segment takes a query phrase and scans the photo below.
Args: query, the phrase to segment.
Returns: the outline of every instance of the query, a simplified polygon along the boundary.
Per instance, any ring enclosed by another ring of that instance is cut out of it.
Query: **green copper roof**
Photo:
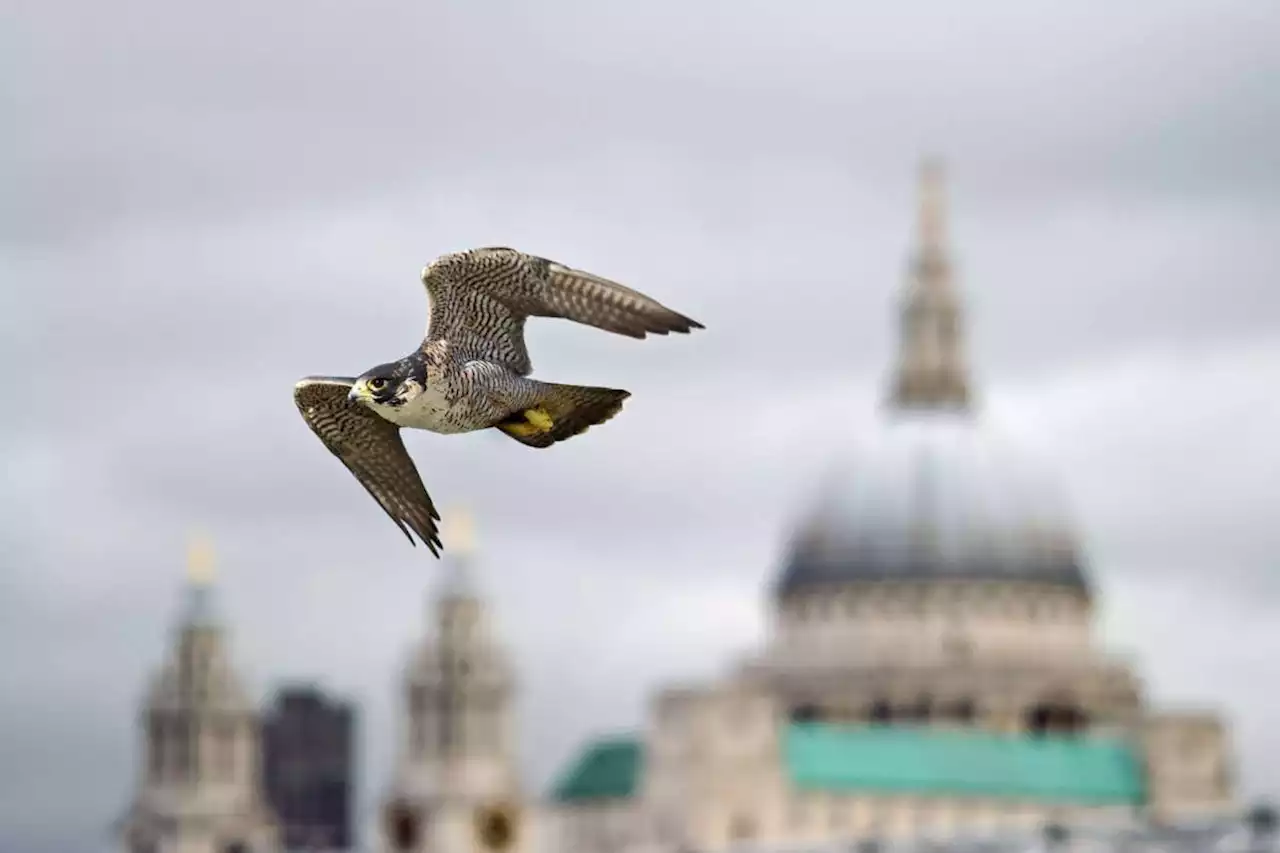
[[[1145,798],[1142,765],[1125,742],[1117,739],[1011,736],[971,731],[950,731],[921,728],[875,726],[845,727],[819,723],[791,725],[786,732],[784,748],[786,771],[797,789],[932,793],[1097,804],[1140,804]]]
[[[637,738],[621,737],[596,741],[587,745],[554,789],[553,798],[561,803],[600,799],[633,797],[637,789],[643,762],[643,749]]]
[[[952,731],[913,727],[873,726],[841,726],[815,723],[790,725],[784,735],[784,765],[792,786],[801,790],[857,790],[882,793],[946,794],[1089,804],[1140,805],[1145,799],[1145,787],[1141,762],[1125,741],[1113,738],[1075,738],[1014,736],[976,731]],[[553,790],[553,798],[562,803],[635,796],[643,769],[644,749],[636,737],[616,737],[591,742],[581,751]]]

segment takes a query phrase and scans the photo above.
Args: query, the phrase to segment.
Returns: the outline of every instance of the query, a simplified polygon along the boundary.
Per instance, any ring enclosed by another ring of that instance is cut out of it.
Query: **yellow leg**
[[[544,409],[538,408],[523,411],[524,421],[511,421],[497,425],[501,429],[511,435],[523,437],[531,436],[546,432],[552,429],[554,425],[554,421]]]
[[[511,422],[499,424],[498,427],[503,431],[515,436],[526,437],[537,434],[541,431],[532,424],[526,421],[524,422]]]
[[[544,408],[527,409],[524,414],[528,422],[539,431],[545,432],[551,430],[554,425],[554,421]]]

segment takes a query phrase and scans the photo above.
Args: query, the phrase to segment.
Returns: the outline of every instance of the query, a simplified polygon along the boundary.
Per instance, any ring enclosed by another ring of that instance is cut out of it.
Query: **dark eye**
[[[387,379],[379,377],[378,378],[374,378],[369,381],[369,386],[374,390],[380,390],[387,385]]]

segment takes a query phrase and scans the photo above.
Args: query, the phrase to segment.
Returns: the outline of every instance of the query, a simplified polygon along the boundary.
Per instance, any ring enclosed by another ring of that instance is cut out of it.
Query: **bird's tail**
[[[583,433],[592,426],[604,423],[618,413],[630,392],[617,389],[549,383],[540,383],[542,394],[533,406],[517,411],[494,427],[528,447],[545,448]]]

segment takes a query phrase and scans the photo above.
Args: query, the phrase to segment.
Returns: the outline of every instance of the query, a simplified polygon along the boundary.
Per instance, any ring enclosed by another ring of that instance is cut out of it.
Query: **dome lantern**
[[[930,159],[922,165],[919,178],[917,221],[917,243],[899,313],[899,352],[889,400],[894,408],[905,410],[968,410],[971,401],[970,384],[964,355],[963,312],[952,282],[951,265],[946,243],[946,211],[941,161]]]

